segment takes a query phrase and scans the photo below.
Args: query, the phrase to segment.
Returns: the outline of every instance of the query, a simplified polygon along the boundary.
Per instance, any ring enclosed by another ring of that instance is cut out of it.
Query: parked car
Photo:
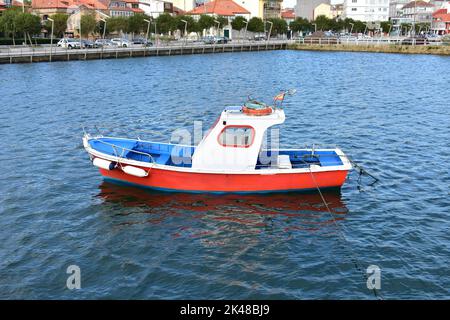
[[[267,40],[266,36],[264,35],[255,35],[253,39],[256,41],[263,41]]]
[[[134,44],[138,44],[145,45],[148,41],[147,39],[143,38],[134,38],[133,40],[132,38],[132,43]]]
[[[95,44],[96,43],[90,40],[82,40],[81,43],[81,47],[84,48],[98,48],[99,46]]]
[[[425,45],[429,43],[429,42],[426,38],[422,37],[408,37],[410,38],[403,39],[400,44],[403,45]]]
[[[215,39],[215,43],[220,44],[225,44],[229,42],[227,41],[229,41],[227,37],[216,37]]]
[[[130,42],[128,40],[119,38],[115,38],[111,39],[112,40],[110,41],[114,43],[121,47],[128,47],[130,46]]]
[[[98,39],[95,41],[95,45],[98,47],[110,47],[117,46],[117,44],[112,42],[111,40],[107,39]]]
[[[208,44],[214,44],[215,40],[215,37],[213,36],[207,36],[203,38],[203,43]]]
[[[60,40],[59,41],[57,44],[58,47],[73,49],[80,48],[80,41],[72,38],[64,38]]]

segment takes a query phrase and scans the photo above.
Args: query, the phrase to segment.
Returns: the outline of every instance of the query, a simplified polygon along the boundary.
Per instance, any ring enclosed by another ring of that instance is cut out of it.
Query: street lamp
[[[351,25],[350,34],[351,35],[352,35],[352,31],[354,26],[354,23],[348,23]]]
[[[148,41],[148,38],[150,26],[151,23],[150,20],[146,19],[144,19],[145,23],[146,21],[148,25],[147,26],[146,37],[146,41]]]
[[[392,28],[392,24],[389,24],[388,37],[390,37],[391,30]]]
[[[50,18],[47,18],[48,21],[51,21],[51,38],[50,55],[49,60],[51,63],[52,59],[52,55],[53,41],[54,25],[54,20]]]
[[[105,39],[106,29],[107,20],[100,18],[100,21],[104,22],[104,25],[102,38]]]
[[[216,20],[213,21],[216,23],[217,23],[217,29],[216,27],[217,31],[216,33],[218,37],[219,35],[220,22]]]
[[[315,23],[311,24],[314,25],[315,29],[314,29],[316,33],[317,31],[317,24]]]
[[[273,22],[269,21],[265,21],[270,24],[269,35],[268,36],[268,40],[266,41],[270,41],[270,38],[273,25]]]
[[[249,21],[245,21],[245,28],[244,35],[244,39],[246,39],[247,32],[248,22]]]
[[[185,20],[181,19],[180,21],[184,23],[185,23],[185,29],[184,33],[185,39],[185,45],[187,41],[187,26],[188,22]]]
[[[364,35],[366,35],[366,30],[367,32],[368,27],[367,23],[364,23],[365,25]]]

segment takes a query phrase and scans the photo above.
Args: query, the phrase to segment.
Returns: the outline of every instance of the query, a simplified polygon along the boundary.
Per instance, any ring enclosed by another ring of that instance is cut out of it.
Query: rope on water
[[[345,249],[347,249],[350,254],[350,259],[353,264],[357,270],[363,274],[363,277],[367,284],[368,278],[366,273],[359,263],[355,253],[350,246],[348,246],[349,243],[345,236],[341,226],[337,222],[322,193],[312,171],[310,166],[308,166],[309,171],[316,188],[320,196],[322,201],[331,217],[340,238]],[[375,287],[372,290],[375,297],[380,300],[384,300],[381,295]]]

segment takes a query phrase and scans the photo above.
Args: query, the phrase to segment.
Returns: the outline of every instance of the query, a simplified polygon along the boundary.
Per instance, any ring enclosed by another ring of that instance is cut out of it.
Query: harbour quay
[[[39,46],[35,47],[25,46],[14,47],[0,46],[0,64],[25,63],[63,61],[105,59],[112,59],[136,57],[164,56],[194,54],[203,54],[233,52],[244,52],[287,49],[290,40],[271,40],[269,41],[248,41],[218,44],[207,44],[191,42],[180,42],[149,47],[139,46],[124,47],[102,48],[92,48],[74,49],[62,48],[54,46]]]

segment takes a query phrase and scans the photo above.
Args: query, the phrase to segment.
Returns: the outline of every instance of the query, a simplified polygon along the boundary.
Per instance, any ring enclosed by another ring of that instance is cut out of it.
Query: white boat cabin
[[[285,115],[283,110],[278,108],[271,108],[267,113],[258,113],[240,106],[238,107],[228,107],[224,109],[219,118],[195,149],[192,159],[192,168],[200,170],[217,170],[217,168],[226,171],[241,171],[254,170],[256,165],[263,141],[264,135],[267,129],[275,125],[282,124],[285,120]]]

